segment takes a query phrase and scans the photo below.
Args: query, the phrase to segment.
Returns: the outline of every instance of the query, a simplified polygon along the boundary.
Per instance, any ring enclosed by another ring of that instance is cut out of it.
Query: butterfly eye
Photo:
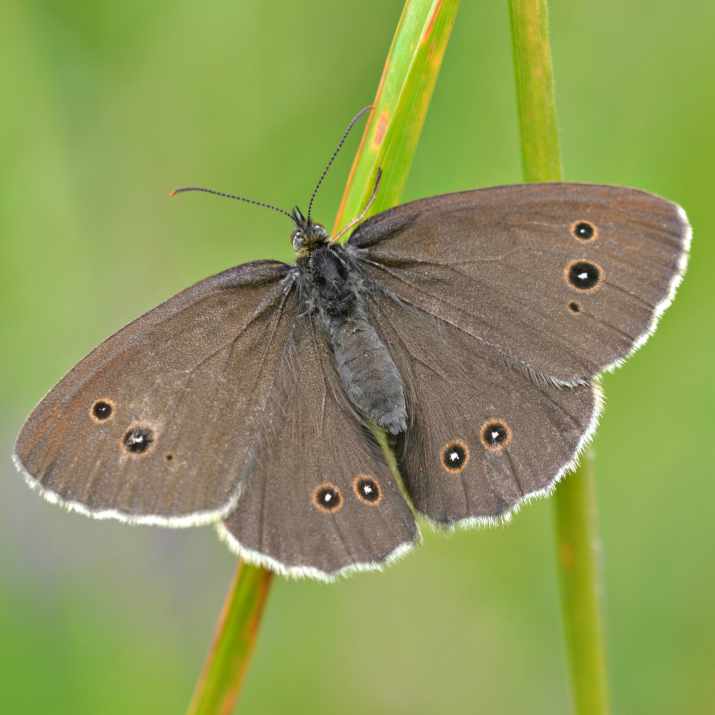
[[[480,436],[482,443],[487,450],[494,452],[499,452],[511,443],[512,435],[510,427],[504,420],[498,419],[493,419],[488,421],[482,426]]]
[[[297,229],[292,233],[291,238],[292,245],[294,250],[298,251],[303,248],[304,243],[305,239],[305,234],[301,229]]]
[[[313,502],[315,507],[321,511],[328,512],[336,512],[342,507],[342,497],[337,487],[329,483],[325,483],[317,488],[313,495]]]
[[[155,440],[154,431],[147,427],[139,425],[132,428],[127,431],[124,436],[123,441],[124,448],[130,453],[139,455],[145,453],[151,446]]]
[[[571,231],[574,236],[582,240],[589,240],[597,237],[596,227],[591,223],[587,221],[577,221],[571,225]]]
[[[358,498],[362,501],[372,506],[379,504],[382,499],[382,493],[378,483],[374,478],[358,475],[353,479],[353,488]]]
[[[582,260],[571,262],[566,266],[565,275],[569,284],[576,289],[587,291],[594,290],[599,287],[603,279],[603,271],[597,264]]]
[[[330,237],[325,227],[321,224],[315,223],[312,228],[313,235],[322,239],[326,239]]]
[[[469,460],[469,449],[464,441],[457,439],[449,442],[442,447],[441,454],[441,462],[443,466],[448,472],[455,473],[459,473],[463,471]]]
[[[106,421],[111,418],[114,412],[114,403],[108,399],[100,399],[93,403],[91,410],[91,415],[94,420],[98,422]]]

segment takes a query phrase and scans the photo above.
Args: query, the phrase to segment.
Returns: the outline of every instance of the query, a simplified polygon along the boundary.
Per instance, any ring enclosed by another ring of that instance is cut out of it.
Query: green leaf
[[[366,204],[373,189],[378,168],[382,168],[382,178],[378,194],[369,213],[374,214],[398,204],[407,179],[459,5],[459,0],[408,0],[405,4],[386,60],[372,109],[345,188],[335,224],[335,232],[357,217]]]

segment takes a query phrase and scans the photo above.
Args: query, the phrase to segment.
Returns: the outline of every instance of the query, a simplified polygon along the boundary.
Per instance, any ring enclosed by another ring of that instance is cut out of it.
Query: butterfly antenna
[[[336,242],[352,228],[363,220],[373,204],[377,196],[378,191],[382,175],[382,169],[378,168],[375,181],[372,192],[368,201],[364,208],[359,215],[339,232],[332,240]]]
[[[271,204],[254,200],[244,197],[228,193],[217,191],[209,188],[189,186],[178,188],[170,192],[169,196],[172,197],[180,193],[191,192],[202,192],[214,195],[244,202],[253,205],[266,208],[289,217],[291,220],[295,220],[292,214],[282,209]]]
[[[355,114],[348,124],[343,133],[341,138],[332,155],[326,165],[311,195],[308,206],[307,217],[310,223],[312,208],[317,194],[332,165],[348,137],[353,127],[362,116],[367,112],[372,109],[372,105],[368,105]]]

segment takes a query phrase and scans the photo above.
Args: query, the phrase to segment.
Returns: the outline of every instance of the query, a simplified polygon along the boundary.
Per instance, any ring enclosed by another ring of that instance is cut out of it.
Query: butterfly
[[[417,200],[362,220],[342,244],[310,217],[314,197],[352,122],[312,194],[307,214],[270,207],[291,217],[295,266],[267,259],[240,265],[197,283],[135,320],[102,343],[66,375],[37,406],[17,437],[15,460],[30,486],[50,501],[95,518],[176,527],[216,523],[221,536],[238,556],[286,575],[328,580],[356,570],[378,569],[407,552],[420,539],[415,513],[444,528],[502,522],[526,501],[550,493],[594,433],[601,405],[597,376],[616,367],[645,342],[671,300],[685,270],[691,233],[684,210],[674,203],[637,189],[570,183],[515,185],[467,191]],[[401,481],[388,465],[370,427],[383,429],[394,447]]]

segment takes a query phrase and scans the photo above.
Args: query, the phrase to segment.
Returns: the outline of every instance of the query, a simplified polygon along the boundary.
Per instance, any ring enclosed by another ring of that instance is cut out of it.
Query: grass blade
[[[407,0],[390,48],[371,113],[351,170],[335,224],[336,230],[356,217],[370,195],[378,167],[384,168],[380,192],[372,208],[373,213],[397,203],[406,181],[459,4],[458,0]],[[235,706],[255,643],[270,585],[272,574],[264,569],[240,563],[218,622],[213,643],[186,715],[228,715]],[[390,465],[394,465],[394,459],[388,455]]]
[[[188,709],[186,715],[228,715],[232,710],[239,694],[249,661],[254,649],[262,616],[272,580],[272,573],[262,568],[240,562],[217,624],[214,640]]]
[[[343,194],[335,224],[335,232],[357,216],[366,203],[372,190],[378,168],[383,172],[379,192],[369,214],[374,214],[398,204],[408,176],[442,61],[459,6],[459,0],[406,0],[385,64],[371,112]]]
[[[567,642],[574,708],[577,715],[603,715],[609,712],[605,649],[600,604],[598,548],[593,459],[591,455],[585,454],[579,468],[560,485],[554,497],[555,523],[562,596],[562,610]],[[524,177],[529,182],[562,180],[562,173],[548,26],[547,0],[510,0],[513,49],[519,112]]]

